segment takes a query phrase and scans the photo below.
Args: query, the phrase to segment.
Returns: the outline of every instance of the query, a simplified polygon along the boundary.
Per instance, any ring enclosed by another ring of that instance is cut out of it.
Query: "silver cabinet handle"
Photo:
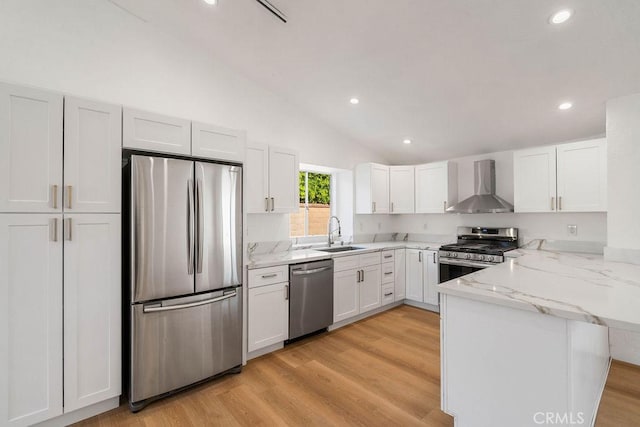
[[[65,240],[72,241],[73,234],[72,233],[72,218],[68,218],[66,219],[65,220],[65,233],[66,235]]]
[[[196,272],[201,275],[203,267],[203,251],[204,229],[204,219],[203,198],[200,180],[196,179],[196,202],[195,204],[196,220],[195,228],[197,237],[196,256]]]
[[[551,199],[551,209],[552,211],[555,210],[555,197],[552,196]]]
[[[194,252],[195,212],[193,189],[193,181],[188,179],[188,207],[187,211],[188,231],[187,238],[188,266],[187,264],[188,275],[193,275],[194,271]]]
[[[390,255],[385,255],[384,258],[387,259],[393,257],[393,255],[388,254]]]
[[[325,271],[329,270],[331,267],[322,267],[318,268],[309,270],[293,270],[291,274],[295,276],[306,275],[314,274]]]
[[[284,289],[285,291],[285,300],[289,300],[289,285],[285,285]]]
[[[58,209],[58,185],[54,185],[56,184],[52,185],[52,203],[53,209]]]
[[[395,203],[391,202],[391,212],[394,212],[394,204]]]
[[[357,270],[357,283],[360,283],[361,281],[361,271],[359,270]]]
[[[558,210],[562,210],[562,196],[559,196],[558,199]]]
[[[388,275],[393,274],[393,272],[386,272],[383,274]]]
[[[68,209],[72,209],[72,199],[73,201],[72,192],[72,185],[68,185],[67,188],[67,207]]]
[[[265,196],[265,212],[268,212],[269,210],[269,198],[266,198]]]
[[[419,262],[422,262],[422,251],[420,251],[419,254]]]
[[[372,202],[372,212],[375,213],[376,211],[376,202]]]
[[[361,270],[362,275],[361,273],[362,280],[360,281],[364,282],[365,280],[365,271],[363,270]]]
[[[277,273],[273,273],[273,274],[262,275],[261,277],[264,279],[272,278],[277,277],[278,274]]]
[[[385,293],[384,295],[385,297],[393,295],[393,292],[388,292],[390,293]]]
[[[170,311],[189,308],[196,307],[213,303],[221,301],[232,298],[237,296],[237,292],[235,291],[231,294],[223,295],[223,296],[197,302],[184,304],[179,304],[167,306],[162,306],[161,304],[157,304],[147,305],[143,306],[143,313],[149,313]]]
[[[275,209],[275,201],[274,197],[271,197],[271,211],[272,213]]]
[[[437,253],[433,252],[433,262],[435,265],[436,261],[436,254]]]
[[[50,226],[52,230],[52,234],[50,237],[52,242],[58,242],[58,218],[54,218],[50,221],[54,222],[52,226]]]

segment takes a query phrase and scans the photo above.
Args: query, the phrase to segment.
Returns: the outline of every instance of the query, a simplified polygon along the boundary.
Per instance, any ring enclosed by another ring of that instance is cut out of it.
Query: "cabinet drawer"
[[[386,250],[381,252],[382,256],[381,263],[393,262],[395,259],[395,254],[394,256],[395,251],[393,250]]]
[[[394,271],[394,263],[392,262],[390,263],[383,263],[382,266],[382,275],[381,279],[383,284],[388,283],[393,283],[395,278]]]
[[[360,260],[359,266],[362,267],[370,266],[380,264],[381,262],[381,254],[380,252],[377,252],[373,253],[363,254],[359,256],[359,262]]]
[[[345,270],[356,269],[360,266],[360,256],[346,256],[344,257],[340,257],[334,258],[334,272],[343,271]]]
[[[383,306],[391,303],[394,302],[395,298],[395,292],[394,285],[392,282],[391,284],[387,284],[382,286],[381,291],[382,292],[381,299],[381,303]]]
[[[283,282],[288,282],[288,265],[278,266],[249,270],[248,275],[248,287],[253,288]]]

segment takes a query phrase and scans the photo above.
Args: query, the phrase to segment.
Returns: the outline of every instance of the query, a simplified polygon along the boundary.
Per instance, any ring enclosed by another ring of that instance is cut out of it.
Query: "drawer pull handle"
[[[386,272],[383,274],[388,275],[393,274],[393,272]]]
[[[392,255],[385,255],[384,258],[386,259],[391,258],[394,256]]]
[[[393,295],[393,292],[389,292],[391,293],[385,293],[384,296],[387,297]]]
[[[264,279],[273,278],[278,276],[277,272],[272,274],[262,275],[261,277]]]

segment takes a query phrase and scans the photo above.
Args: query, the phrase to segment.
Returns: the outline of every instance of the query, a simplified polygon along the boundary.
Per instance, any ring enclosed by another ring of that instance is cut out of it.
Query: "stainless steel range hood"
[[[474,161],[475,191],[474,195],[453,206],[449,207],[446,211],[452,213],[499,213],[514,212],[513,205],[501,198],[495,194],[495,161],[490,159]]]

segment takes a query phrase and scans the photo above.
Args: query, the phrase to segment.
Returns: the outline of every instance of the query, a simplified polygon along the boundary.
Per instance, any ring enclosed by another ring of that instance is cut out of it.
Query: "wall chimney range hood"
[[[474,195],[448,208],[445,212],[454,213],[505,213],[514,211],[513,205],[501,198],[495,194],[495,161],[491,159],[474,161],[474,174],[475,190]]]

